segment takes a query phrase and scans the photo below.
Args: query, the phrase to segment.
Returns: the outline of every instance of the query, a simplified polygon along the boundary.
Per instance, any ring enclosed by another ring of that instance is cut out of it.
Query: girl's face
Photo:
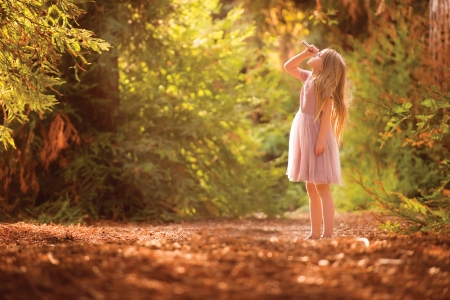
[[[319,71],[322,70],[322,64],[323,62],[322,57],[325,50],[323,50],[316,53],[311,57],[307,63],[309,66],[315,70]]]

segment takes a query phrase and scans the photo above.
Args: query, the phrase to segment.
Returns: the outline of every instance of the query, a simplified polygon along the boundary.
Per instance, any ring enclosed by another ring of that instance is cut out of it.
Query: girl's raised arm
[[[302,80],[301,73],[301,69],[297,67],[301,62],[307,58],[311,57],[313,54],[319,51],[319,49],[313,45],[310,46],[310,47],[306,49],[302,52],[296,55],[290,59],[284,64],[284,68],[288,73],[297,78],[301,80]]]

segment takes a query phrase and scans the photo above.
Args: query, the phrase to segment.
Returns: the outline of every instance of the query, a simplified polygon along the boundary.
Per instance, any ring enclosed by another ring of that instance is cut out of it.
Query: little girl
[[[300,108],[293,121],[290,133],[289,144],[289,153],[287,175],[290,181],[299,182],[305,182],[309,198],[311,226],[311,234],[304,239],[329,238],[333,236],[334,218],[334,201],[330,191],[329,184],[333,183],[342,185],[342,179],[338,146],[341,141],[348,114],[348,107],[346,103],[349,99],[346,95],[347,85],[345,61],[339,53],[330,49],[320,50],[312,44],[306,50],[287,61],[284,66],[285,70],[304,83],[300,94]],[[301,61],[311,56],[307,64],[312,68],[312,72],[304,70],[298,67]],[[320,231],[322,223],[323,218],[323,232],[321,237]]]

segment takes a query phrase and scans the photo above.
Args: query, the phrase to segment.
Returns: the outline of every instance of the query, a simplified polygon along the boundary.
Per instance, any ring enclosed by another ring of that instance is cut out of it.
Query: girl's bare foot
[[[317,240],[321,238],[317,237],[314,237],[310,235],[310,236],[305,237],[303,240]]]

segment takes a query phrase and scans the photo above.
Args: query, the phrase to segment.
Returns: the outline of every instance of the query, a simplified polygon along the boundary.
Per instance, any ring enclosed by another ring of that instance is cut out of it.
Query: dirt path
[[[302,215],[296,220],[228,220],[218,219],[157,226],[145,224],[98,224],[94,226],[68,226],[19,224],[0,224],[0,299],[186,299],[450,299],[450,235],[388,236],[376,231],[374,220],[368,215],[343,214],[336,217],[336,238],[324,240],[306,241],[301,240],[309,231],[308,215]]]

